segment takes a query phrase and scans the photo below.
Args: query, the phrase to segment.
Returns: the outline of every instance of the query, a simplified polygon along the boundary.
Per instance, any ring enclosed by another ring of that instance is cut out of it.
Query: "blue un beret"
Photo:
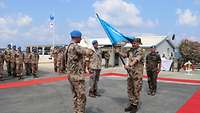
[[[99,42],[96,41],[98,40],[93,40],[92,43],[93,45]]]
[[[70,33],[70,34],[72,38],[75,37],[81,37],[82,35],[83,34],[79,31],[77,30],[75,30]]]

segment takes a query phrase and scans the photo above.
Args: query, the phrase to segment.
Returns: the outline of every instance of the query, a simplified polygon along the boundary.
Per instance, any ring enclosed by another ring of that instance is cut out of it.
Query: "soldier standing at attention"
[[[8,76],[11,76],[11,52],[12,54],[11,44],[8,44],[8,49],[7,47],[4,53],[5,61],[6,61],[7,69]]]
[[[77,44],[80,43],[82,34],[80,31],[73,30],[75,31],[70,32],[72,41],[71,42],[66,49],[66,53],[67,73],[73,96],[73,105],[74,113],[85,113],[86,100],[85,89],[85,78],[83,74],[84,74],[84,68],[83,64],[84,56],[89,54],[93,51],[91,49],[91,51],[82,47]]]
[[[4,59],[4,52],[3,54],[2,50],[0,50],[0,81],[3,81],[3,73]]]
[[[108,50],[107,53],[106,51],[104,55],[105,61],[105,68],[108,68],[109,64],[110,55]]]
[[[98,83],[101,70],[102,57],[101,53],[102,55],[102,51],[98,48],[98,44],[97,40],[93,40],[95,41],[92,41],[93,46],[95,50],[90,58],[90,60],[89,71],[91,75],[90,78],[90,83],[91,81],[90,85],[89,96],[92,97],[100,96],[100,94],[98,94]]]
[[[13,77],[17,77],[16,70],[16,56],[17,54],[16,45],[13,45],[11,55],[11,72]]]
[[[54,61],[54,70],[56,73],[58,68],[57,67],[58,53],[58,49],[60,48],[56,47],[55,47],[52,52],[51,56],[53,57]]]
[[[16,70],[17,76],[19,80],[22,79],[23,79],[23,73],[22,75],[23,69],[23,65],[24,55],[22,51],[21,52],[21,47],[18,47],[18,49],[16,55]]]
[[[131,41],[132,47],[130,50],[128,50],[126,54],[120,54],[124,57],[128,57],[128,65],[125,65],[124,68],[127,69],[128,73],[127,86],[127,91],[129,99],[129,105],[126,109],[125,107],[125,112],[127,112],[132,111],[129,113],[136,113],[138,109],[139,99],[140,93],[142,89],[142,83],[144,63],[144,57],[142,48],[140,47],[141,41],[141,39],[140,38],[136,38]]]
[[[160,56],[156,51],[156,47],[154,46],[151,47],[151,51],[146,57],[146,69],[148,78],[148,82],[149,88],[148,95],[150,95],[154,96],[156,94],[157,86],[157,78],[159,71],[160,73],[161,67],[161,60]]]
[[[34,78],[38,78],[37,73],[38,68],[37,70],[38,67],[39,55],[37,52],[37,49],[35,48],[33,48],[33,52],[31,54],[31,59],[32,73]]]
[[[24,57],[25,71],[27,76],[31,76],[32,71],[31,67],[32,69],[31,62],[31,55],[30,48],[27,47],[26,50],[26,52],[24,56]]]
[[[61,47],[60,49],[59,47],[58,52],[57,59],[56,63],[57,61],[56,67],[58,68],[58,72],[61,73],[63,73],[64,72],[63,67],[64,66],[63,63],[63,56],[64,58],[63,54],[64,55]]]

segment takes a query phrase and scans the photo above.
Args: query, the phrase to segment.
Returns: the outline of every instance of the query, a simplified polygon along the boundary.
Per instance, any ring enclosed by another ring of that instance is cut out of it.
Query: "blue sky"
[[[104,37],[106,36],[95,16],[96,11],[104,20],[108,22],[121,32],[125,34],[132,35],[146,34],[165,35],[171,35],[175,32],[177,42],[184,38],[187,38],[200,41],[200,0],[0,0],[0,47],[6,47],[7,43],[12,43],[18,46],[22,46],[38,44],[51,44],[54,36],[55,38],[55,43],[61,44],[66,43],[70,39],[69,32],[74,29],[81,30],[85,37],[93,38]],[[55,17],[55,32],[52,37],[52,34],[49,29],[49,17],[52,13]]]

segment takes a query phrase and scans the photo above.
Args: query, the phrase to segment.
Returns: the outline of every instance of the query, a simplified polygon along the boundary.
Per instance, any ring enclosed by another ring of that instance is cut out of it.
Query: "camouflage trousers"
[[[157,88],[157,76],[158,76],[156,71],[149,71],[151,70],[147,71],[148,80],[149,90],[151,93],[154,92],[156,92]]]
[[[26,75],[30,76],[32,71],[31,67],[32,69],[31,63],[25,63],[25,67]]]
[[[140,91],[141,93],[142,87],[142,82],[143,82],[142,80],[143,72],[135,71],[137,72],[133,71],[135,72],[128,72],[130,73],[128,78],[127,81],[127,91],[129,99],[129,103],[132,105],[136,105],[136,107],[139,103]]]
[[[57,59],[54,59],[54,71],[57,72]]]
[[[16,77],[17,76],[16,71],[16,62],[12,62],[11,65],[11,72],[12,76]]]
[[[0,63],[0,77],[4,76],[3,75],[3,63]]]
[[[63,73],[64,71],[64,67],[62,62],[57,62],[57,69],[59,70],[56,70],[60,73]]]
[[[89,93],[95,95],[98,93],[98,83],[101,70],[102,69],[94,69],[90,70],[90,72],[91,74],[89,82],[90,86]]]
[[[71,87],[73,98],[73,105],[74,113],[85,113],[86,100],[85,89],[85,81],[83,80],[77,81],[73,81],[69,80]]]
[[[18,77],[21,76],[22,76],[23,68],[23,64],[17,63],[16,64],[16,72]]]
[[[37,69],[38,71],[37,67],[38,68],[36,63],[32,63],[34,64],[31,64],[32,68],[32,73],[34,77],[37,73]]]
[[[10,61],[6,61],[7,69],[8,76],[11,76],[11,62]]]

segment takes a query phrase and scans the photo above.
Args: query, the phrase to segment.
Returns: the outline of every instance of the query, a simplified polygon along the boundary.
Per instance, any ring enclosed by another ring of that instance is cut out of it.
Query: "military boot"
[[[130,113],[136,113],[138,110],[137,106],[134,105]]]
[[[129,112],[132,111],[133,107],[134,109],[134,106],[130,104],[127,108],[124,109],[125,112]]]

